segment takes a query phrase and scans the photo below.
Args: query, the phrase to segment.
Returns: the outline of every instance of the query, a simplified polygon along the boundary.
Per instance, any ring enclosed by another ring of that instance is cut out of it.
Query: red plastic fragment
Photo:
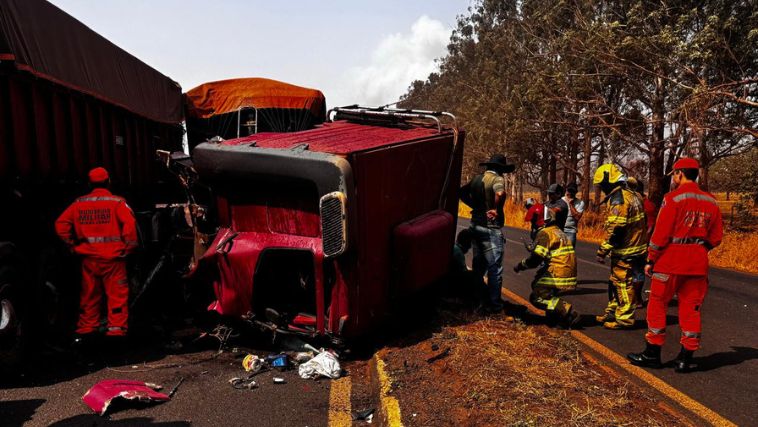
[[[139,381],[121,380],[105,380],[96,384],[86,392],[82,399],[92,410],[100,415],[104,415],[114,398],[121,398],[129,400],[135,400],[143,402],[150,402],[154,401],[159,402],[169,401],[170,397],[166,394],[155,391],[163,387],[152,383],[147,383]]]

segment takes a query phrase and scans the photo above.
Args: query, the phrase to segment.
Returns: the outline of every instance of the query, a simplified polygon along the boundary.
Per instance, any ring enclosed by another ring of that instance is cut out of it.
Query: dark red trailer
[[[76,292],[76,284],[66,272],[65,256],[53,231],[53,221],[72,199],[86,191],[86,171],[98,165],[110,169],[114,190],[125,196],[136,210],[152,207],[160,164],[154,160],[156,149],[181,150],[182,94],[178,84],[104,38],[53,5],[43,0],[2,0],[0,8],[0,362],[7,362],[17,347],[24,317],[40,322],[47,320],[45,315],[27,316],[23,301],[32,301],[35,309],[44,306],[50,295],[57,297],[66,289]]]
[[[196,274],[206,274],[214,280],[216,300],[209,308],[222,314],[247,319],[262,327],[290,333],[329,337],[335,340],[354,337],[376,326],[395,298],[401,298],[441,279],[448,271],[454,238],[457,213],[457,186],[460,176],[464,135],[450,114],[403,110],[339,108],[332,111],[332,121],[310,130],[286,134],[263,133],[218,144],[202,143],[193,152],[194,165],[204,183],[217,195],[221,229],[200,263]]]

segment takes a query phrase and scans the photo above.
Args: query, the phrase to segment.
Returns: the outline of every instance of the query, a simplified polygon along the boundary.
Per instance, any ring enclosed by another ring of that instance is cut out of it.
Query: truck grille
[[[346,230],[346,220],[345,197],[343,193],[339,192],[333,192],[322,197],[320,201],[320,207],[322,231],[323,249],[325,257],[333,257],[342,254],[345,250],[347,241]]]

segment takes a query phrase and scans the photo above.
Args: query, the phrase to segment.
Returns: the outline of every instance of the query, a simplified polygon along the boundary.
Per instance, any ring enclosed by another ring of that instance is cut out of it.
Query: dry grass
[[[744,232],[727,230],[721,245],[709,255],[710,264],[714,267],[728,268],[751,273],[758,273],[758,231]],[[600,243],[604,236],[602,226],[604,219],[602,214],[598,212],[587,211],[580,221],[578,239],[590,242]],[[523,229],[529,229],[530,225],[523,221],[525,211],[522,205],[515,203],[510,199],[505,204],[506,225]],[[470,219],[470,208],[461,202],[458,209],[459,216]],[[716,193],[717,198],[725,198],[724,193]],[[534,195],[525,195],[525,197],[534,197]],[[733,202],[723,202],[728,205]]]
[[[487,318],[447,314],[457,318],[429,340],[412,346],[398,348],[387,354],[391,375],[398,383],[397,390],[405,412],[419,412],[420,417],[410,420],[410,425],[508,425],[535,426],[680,425],[679,421],[658,408],[655,396],[630,383],[617,374],[609,375],[607,371],[584,357],[577,344],[567,333],[554,331],[544,326],[527,326],[519,321],[507,321],[503,317]],[[433,365],[409,363],[420,353],[424,355],[432,344],[451,349],[450,356]]]

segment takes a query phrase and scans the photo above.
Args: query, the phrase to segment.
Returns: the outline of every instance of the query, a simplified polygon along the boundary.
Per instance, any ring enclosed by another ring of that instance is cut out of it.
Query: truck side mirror
[[[346,196],[341,192],[333,192],[322,196],[319,203],[321,222],[323,251],[325,258],[332,258],[340,255],[345,252],[347,245],[347,229]]]

